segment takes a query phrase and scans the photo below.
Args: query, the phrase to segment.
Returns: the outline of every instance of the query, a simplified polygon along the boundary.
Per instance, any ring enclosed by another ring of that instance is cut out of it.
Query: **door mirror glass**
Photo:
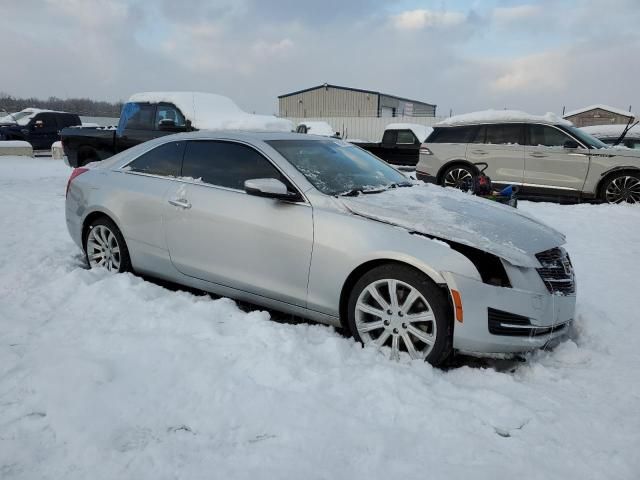
[[[565,149],[574,149],[579,148],[579,144],[574,140],[566,140],[563,145]]]
[[[272,178],[260,178],[258,179],[249,179],[244,182],[244,188],[246,193],[252,195],[270,198],[285,199],[294,199],[298,196],[295,193],[289,192],[286,186],[282,181]]]

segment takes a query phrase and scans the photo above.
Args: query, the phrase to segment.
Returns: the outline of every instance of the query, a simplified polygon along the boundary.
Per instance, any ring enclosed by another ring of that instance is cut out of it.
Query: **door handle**
[[[168,202],[170,204],[184,209],[188,209],[191,208],[191,204],[185,199],[169,199]]]
[[[531,155],[529,156],[536,158],[543,158],[549,156],[543,153],[538,152],[534,152],[529,154]]]
[[[481,150],[473,150],[471,153],[478,155],[486,155],[488,152]]]

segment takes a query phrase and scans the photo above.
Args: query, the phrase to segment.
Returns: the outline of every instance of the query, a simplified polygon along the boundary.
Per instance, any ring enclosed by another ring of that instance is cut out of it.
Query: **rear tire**
[[[375,268],[364,274],[355,284],[348,299],[347,326],[355,339],[365,345],[372,345],[378,347],[390,347],[389,354],[392,359],[398,359],[401,352],[405,352],[413,359],[422,359],[437,367],[452,353],[453,329],[452,315],[446,293],[424,274],[408,266],[396,264],[387,264]]]
[[[92,222],[87,230],[86,237],[84,240],[85,252],[85,258],[90,268],[106,268],[109,272],[119,273],[131,271],[131,265],[129,253],[123,236],[118,228],[113,221],[105,216],[97,219]]]
[[[600,194],[600,199],[604,202],[614,204],[625,203],[640,204],[640,172],[627,171],[617,173],[610,176],[603,182]]]
[[[462,164],[456,164],[447,168],[442,175],[441,178],[440,184],[445,187],[451,187],[459,189],[468,190],[469,187],[473,185],[473,182],[477,174],[472,167]]]

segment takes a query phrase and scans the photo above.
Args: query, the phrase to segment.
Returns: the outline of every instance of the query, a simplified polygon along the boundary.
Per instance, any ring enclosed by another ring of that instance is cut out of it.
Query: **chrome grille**
[[[570,295],[575,293],[575,280],[573,268],[569,257],[564,249],[558,247],[536,254],[536,257],[543,267],[537,269],[538,272],[549,292],[555,294]]]

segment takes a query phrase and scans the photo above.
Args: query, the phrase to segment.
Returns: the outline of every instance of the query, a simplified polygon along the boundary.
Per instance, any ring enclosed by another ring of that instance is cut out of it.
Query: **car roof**
[[[340,141],[337,139],[329,139],[325,136],[292,132],[247,131],[221,130],[212,131],[208,130],[200,130],[198,131],[188,132],[175,134],[170,136],[171,140],[224,140],[222,139],[253,142],[257,141],[286,140],[302,140],[309,141],[313,140],[334,141]],[[160,137],[164,139],[169,137]]]

